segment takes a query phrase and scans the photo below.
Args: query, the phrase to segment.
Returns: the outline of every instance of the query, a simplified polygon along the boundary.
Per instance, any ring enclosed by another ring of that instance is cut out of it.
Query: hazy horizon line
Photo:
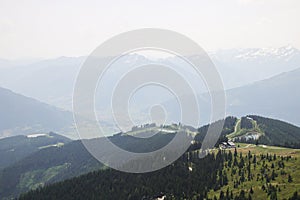
[[[29,62],[32,62],[33,63],[45,60],[54,60],[62,58],[77,58],[88,57],[88,54],[78,55],[68,55],[64,54],[66,55],[55,56],[51,56],[35,57],[24,57],[12,58],[8,58],[0,56],[0,61],[11,62],[23,62],[23,61],[31,63]],[[267,46],[269,47],[264,46],[258,47],[240,47],[228,48],[224,47],[224,48],[212,49],[208,49],[202,48],[209,54],[217,53],[219,51],[241,50],[254,49],[272,49],[289,48],[293,48],[299,50],[300,50],[300,47],[296,47],[295,45],[287,44],[286,45],[276,46],[278,47],[272,46]],[[133,54],[137,54],[141,55],[142,54],[136,53]],[[168,56],[171,57],[173,56]]]

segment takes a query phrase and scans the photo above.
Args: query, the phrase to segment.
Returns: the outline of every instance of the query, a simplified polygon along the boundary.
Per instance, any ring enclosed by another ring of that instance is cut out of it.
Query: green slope
[[[74,141],[60,147],[52,147],[44,148],[28,156],[8,167],[7,167],[0,171],[0,196],[3,198],[11,198],[21,193],[45,184],[59,181],[76,176],[101,168],[101,164],[89,154],[80,141]]]
[[[227,136],[228,140],[236,141],[240,141],[247,142],[251,141],[253,142],[257,140],[264,135],[264,132],[258,126],[256,121],[248,117],[242,117],[242,118],[238,120],[234,128],[234,131],[228,135]]]
[[[94,170],[101,169],[103,166],[88,153],[80,141],[75,141],[61,147],[52,147],[41,150],[25,158],[21,161],[11,166],[6,168],[0,172],[0,195],[4,197],[14,196],[35,188],[40,185],[50,184],[80,175]],[[261,134],[258,141],[260,144],[273,145],[277,144],[277,138],[281,137],[282,146],[294,146],[296,141],[300,141],[300,128],[284,122],[276,120],[255,116],[247,116],[239,120],[234,117],[227,117],[224,122],[224,127],[218,142],[227,140],[227,137],[234,139],[255,131]],[[147,139],[133,137],[132,135],[143,134],[140,130],[125,134],[121,133],[110,137],[111,141],[122,148],[129,151],[139,153],[157,150],[166,145],[173,138],[175,133],[171,133],[163,132]],[[198,129],[198,134],[194,137],[195,142],[189,150],[200,149],[202,141],[206,134],[208,129],[208,125]],[[145,129],[145,134],[152,134],[151,129]],[[288,143],[291,141],[288,136],[292,136],[293,143]],[[265,153],[265,149],[261,146],[261,152]],[[257,141],[251,141],[254,145]],[[241,120],[246,118],[251,118],[247,120]],[[266,139],[266,143],[263,139]]]
[[[292,197],[295,191],[300,191],[300,159],[299,161],[300,150],[288,149],[284,149],[284,155],[277,150],[276,156],[273,153],[265,154],[260,151],[260,147],[253,145],[250,147],[242,147],[238,149],[236,154],[232,151],[219,151],[215,150],[203,159],[199,159],[196,151],[190,152],[185,154],[173,164],[165,168],[158,171],[144,174],[136,174],[124,173],[113,170],[98,171],[41,188],[22,195],[20,200],[51,199],[114,199],[127,199],[131,200],[138,199],[157,199],[157,197],[165,197],[165,199],[226,199],[226,190],[228,189],[229,199],[249,199],[248,196],[252,199],[285,199]],[[221,190],[224,192],[224,198],[220,197]],[[262,147],[271,149],[274,147]],[[244,196],[240,195],[244,190]],[[253,153],[248,152],[253,149]],[[253,193],[250,192],[252,186]]]
[[[46,148],[43,148],[8,167],[7,167],[0,171],[0,196],[7,198],[13,197],[34,188],[63,180],[96,170],[102,169],[105,167],[95,159],[85,148],[81,141],[74,141],[62,146],[54,146]],[[153,151],[159,149],[169,143],[173,138],[175,134],[173,133],[159,133],[149,138],[137,138],[130,135],[120,133],[108,138],[118,146],[126,150],[139,153]],[[98,142],[101,146],[102,138],[97,139],[86,140],[92,143]]]
[[[259,116],[253,115],[248,115],[238,120],[234,128],[234,131],[226,136],[229,140],[237,141],[236,142],[254,143],[269,145],[281,146],[286,147],[296,148],[300,148],[300,128],[289,123],[274,119],[267,118]]]
[[[213,198],[216,196],[219,200],[221,193],[226,194],[227,188],[235,196],[239,196],[242,190],[245,192],[246,200],[250,194],[252,199],[277,199],[287,199],[291,197],[295,191],[300,191],[300,150],[278,147],[262,145],[258,146],[249,144],[247,145],[243,144],[238,150],[237,161],[237,165],[231,164],[233,165],[227,164],[230,162],[225,162],[223,170],[227,175],[228,181],[228,185],[222,187],[216,190],[210,190],[208,197]],[[244,166],[240,167],[238,166],[241,162],[240,153],[242,153]],[[289,174],[291,177],[293,181],[289,182]],[[254,155],[256,157],[256,161],[254,164]],[[250,191],[252,187],[252,191]]]
[[[253,115],[248,116],[254,119],[257,123],[259,128],[264,132],[264,135],[260,138],[259,142],[269,145],[283,146],[296,148],[300,148],[300,128],[289,123],[284,122],[279,120],[262,117]]]
[[[48,133],[38,137],[17,136],[1,139],[0,140],[0,169],[2,169],[20,160],[33,153],[38,151],[40,148],[44,148],[49,147],[55,145],[62,145],[67,143],[71,141],[71,140],[65,137],[58,135],[54,133]]]

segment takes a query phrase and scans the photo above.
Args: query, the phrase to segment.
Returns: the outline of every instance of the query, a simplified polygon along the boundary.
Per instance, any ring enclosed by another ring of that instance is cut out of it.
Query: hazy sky
[[[106,1],[92,0],[79,1],[75,0],[28,0],[24,1],[18,0],[0,0],[0,58],[12,59],[29,58],[48,58],[60,56],[79,56],[88,54],[103,41],[116,34],[134,29],[150,27],[170,29],[185,34],[200,44],[204,49],[209,50],[242,47],[277,47],[290,44],[300,49],[300,28],[299,24],[300,14],[300,0],[294,0],[177,0],[110,0]]]

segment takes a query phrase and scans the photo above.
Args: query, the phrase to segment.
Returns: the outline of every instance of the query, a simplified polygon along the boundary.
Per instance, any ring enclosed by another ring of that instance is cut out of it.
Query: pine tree
[[[248,196],[248,200],[252,200],[252,198],[249,192]]]
[[[272,163],[271,168],[275,168],[274,163]]]
[[[253,157],[253,159],[252,163],[255,164],[256,164],[256,161],[257,159],[255,154]]]
[[[239,197],[241,199],[245,199],[245,191],[243,190],[241,190]]]
[[[250,160],[252,156],[251,155],[251,151],[249,149],[248,154],[248,159]]]
[[[254,192],[252,187],[251,185],[250,192],[252,195]]]
[[[277,194],[276,190],[274,191],[272,191],[270,196],[270,200],[277,200]]]
[[[298,200],[299,199],[298,192],[296,190],[291,198],[288,199],[291,200]]]
[[[291,175],[289,173],[288,178],[288,182],[291,183],[293,181]]]
[[[275,180],[276,174],[275,175],[275,170],[272,170],[271,179],[274,180]]]
[[[226,194],[226,199],[230,199],[229,188],[230,187],[227,187]]]
[[[225,199],[224,193],[221,189],[220,194],[220,198],[218,199],[222,200]]]
[[[238,165],[238,162],[236,157],[234,157],[234,161],[233,165],[236,166]]]

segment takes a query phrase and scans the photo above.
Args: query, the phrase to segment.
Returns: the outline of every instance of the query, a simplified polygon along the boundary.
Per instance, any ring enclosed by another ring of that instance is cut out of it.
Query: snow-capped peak
[[[43,136],[47,136],[47,134],[30,134],[32,135],[27,135],[28,138],[34,138]]]
[[[290,57],[297,53],[299,54],[300,53],[299,50],[289,45],[287,46],[286,46],[278,48],[260,48],[246,49],[242,51],[240,51],[240,54],[236,55],[236,58],[241,59],[245,59],[245,60],[258,58],[263,57],[268,58],[266,57],[271,57],[283,59],[290,59]]]

